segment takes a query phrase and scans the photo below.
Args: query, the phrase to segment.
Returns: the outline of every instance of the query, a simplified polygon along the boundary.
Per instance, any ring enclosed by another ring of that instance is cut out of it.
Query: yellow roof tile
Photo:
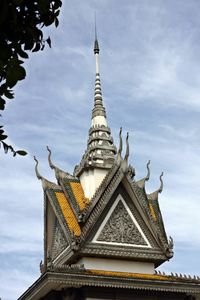
[[[152,204],[150,202],[149,204],[150,212],[152,217],[155,222],[157,221],[157,218],[156,213],[154,209]]]
[[[110,276],[122,277],[131,278],[145,279],[156,280],[167,280],[172,279],[167,276],[154,274],[142,274],[138,273],[122,272],[113,271],[97,270],[88,269],[87,271],[93,274],[99,275]]]
[[[65,196],[63,192],[55,192],[55,194],[62,212],[65,219],[68,225],[71,232],[74,232],[75,236],[80,236],[81,234],[81,230],[79,224],[73,211],[70,205],[68,200]]]
[[[89,202],[89,199],[87,198],[85,198],[83,189],[80,183],[78,182],[70,182],[70,185],[75,198],[80,208],[80,210],[83,210]]]

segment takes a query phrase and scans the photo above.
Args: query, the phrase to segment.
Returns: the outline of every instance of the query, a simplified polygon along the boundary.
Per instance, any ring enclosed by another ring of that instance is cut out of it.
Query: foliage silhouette
[[[59,23],[58,18],[62,4],[62,0],[36,0],[32,1],[28,0],[0,0],[0,110],[4,110],[6,105],[6,101],[14,98],[13,88],[20,80],[24,80],[26,76],[26,71],[23,66],[24,60],[29,58],[29,54],[26,52],[36,52],[44,49],[46,42],[51,48],[51,40],[49,36],[46,40],[43,36],[42,28],[53,24],[57,27]],[[15,151],[12,146],[7,144],[4,140],[8,137],[4,134],[3,126],[0,126],[0,146],[6,154],[10,150],[15,157],[17,154],[22,155],[26,155],[26,152],[22,150]]]

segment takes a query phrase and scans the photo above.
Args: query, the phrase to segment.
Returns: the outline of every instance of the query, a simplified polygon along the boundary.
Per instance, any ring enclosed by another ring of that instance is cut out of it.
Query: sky
[[[25,149],[29,154],[25,157],[6,155],[0,150],[0,260],[1,264],[0,275],[0,299],[5,300],[15,300],[40,276],[39,264],[43,257],[43,194],[41,183],[35,176],[33,154],[38,158],[40,172],[46,178],[55,182],[53,171],[48,167],[46,145],[52,150],[52,160],[61,169],[72,173],[75,165],[79,163],[86,146],[93,104],[95,72],[95,61],[93,53],[94,31],[94,14],[96,10],[98,36],[100,47],[100,71],[103,97],[109,125],[116,145],[118,145],[118,131],[122,125],[124,138],[128,130],[130,137],[130,163],[136,168],[136,179],[140,179],[146,175],[146,162],[151,159],[151,177],[145,188],[149,194],[159,187],[159,175],[164,172],[164,188],[159,200],[168,236],[172,236],[174,240],[174,258],[164,264],[159,269],[168,273],[173,272],[200,275],[200,157],[200,124],[199,120],[200,108],[200,2],[196,0],[127,0],[121,1],[109,0],[64,1],[61,11],[59,28],[45,29],[46,37],[51,36],[52,46],[39,53],[30,53],[30,57],[26,62],[27,78],[15,88],[15,99],[9,101],[2,119],[11,144],[17,149]]]

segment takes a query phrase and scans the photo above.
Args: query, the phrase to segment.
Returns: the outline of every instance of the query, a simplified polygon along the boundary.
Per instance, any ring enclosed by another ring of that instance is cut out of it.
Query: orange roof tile
[[[70,186],[74,195],[75,198],[80,208],[80,210],[83,210],[89,202],[89,199],[84,196],[84,192],[82,187],[80,183],[79,182],[75,182],[71,181],[70,184]]]
[[[98,275],[111,276],[119,277],[134,278],[142,279],[159,280],[168,280],[172,278],[167,276],[154,274],[143,274],[139,273],[121,272],[114,271],[96,270],[88,269],[87,271],[90,273]]]
[[[62,212],[65,219],[68,225],[71,232],[75,232],[73,233],[77,236],[80,236],[81,234],[81,230],[79,224],[73,211],[70,205],[68,200],[65,196],[63,192],[55,192],[55,194]]]
[[[157,218],[156,213],[154,209],[152,204],[150,202],[149,204],[150,212],[152,217],[155,222],[157,221]]]

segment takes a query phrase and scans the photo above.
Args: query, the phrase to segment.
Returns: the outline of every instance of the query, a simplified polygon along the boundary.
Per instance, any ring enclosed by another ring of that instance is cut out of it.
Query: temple
[[[156,270],[160,265],[173,258],[173,239],[167,235],[159,205],[159,196],[163,188],[163,174],[161,174],[157,190],[147,195],[145,185],[150,177],[150,160],[146,166],[146,176],[138,181],[135,177],[135,168],[129,164],[129,143],[128,132],[124,144],[122,129],[119,130],[119,147],[115,146],[108,123],[101,90],[99,59],[99,43],[96,35],[94,46],[94,51],[96,66],[94,102],[86,150],[80,162],[74,169],[74,173],[70,174],[57,167],[53,161],[51,151],[47,146],[49,166],[55,171],[55,183],[49,181],[40,174],[37,159],[35,168],[37,177],[41,180],[44,193],[44,258],[40,265],[41,276],[24,293],[18,300],[95,300],[162,299],[193,299],[200,300],[200,279],[197,275],[193,277],[175,273],[167,275]]]

